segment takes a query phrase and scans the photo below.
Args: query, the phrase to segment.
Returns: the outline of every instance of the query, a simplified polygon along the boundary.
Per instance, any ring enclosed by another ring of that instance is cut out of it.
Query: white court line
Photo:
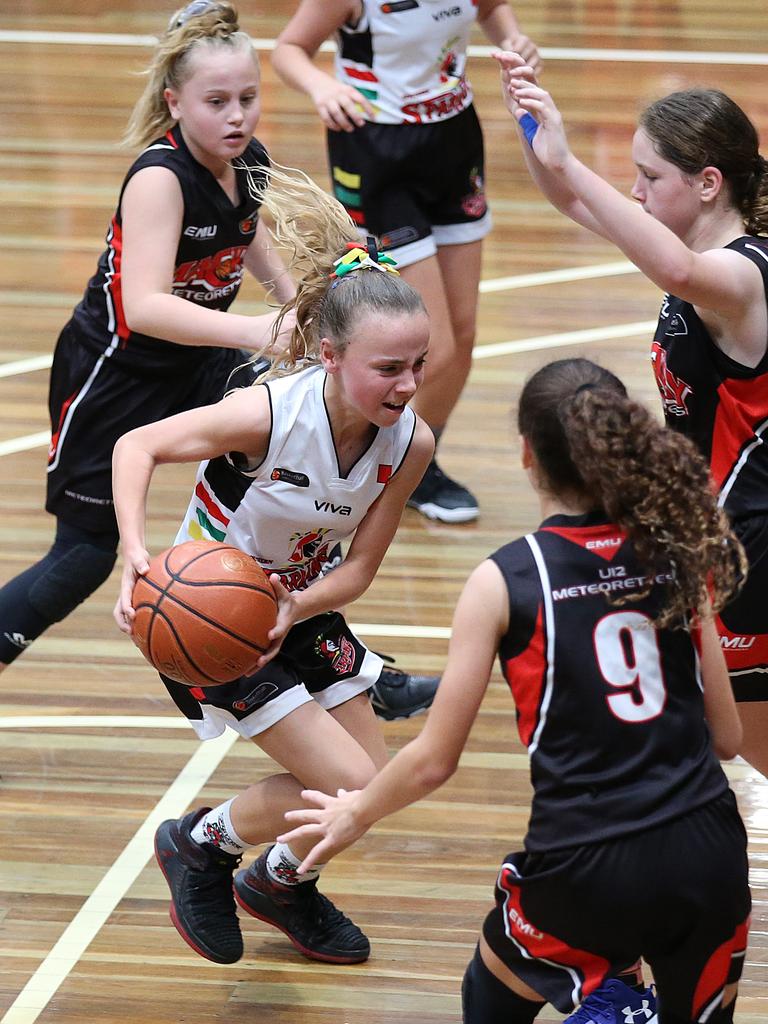
[[[659,63],[665,64],[676,63],[752,65],[768,65],[768,54],[760,53],[717,51],[680,51],[629,49],[542,47],[539,52],[544,60],[568,60]],[[153,35],[122,33],[95,33],[1,30],[0,43],[142,47],[154,47],[159,40]],[[497,48],[487,45],[472,45],[468,47],[468,55],[486,57]],[[253,38],[254,47],[259,51],[272,51],[275,46],[275,40],[270,38]],[[324,42],[319,49],[324,52],[335,52],[335,45],[331,42]]]
[[[485,280],[480,282],[479,291],[484,294],[557,283],[564,283],[634,273],[639,273],[638,267],[628,261],[615,262],[579,267],[572,267]],[[47,354],[0,364],[0,378],[51,368],[52,355]]]
[[[165,818],[177,818],[201,790],[238,737],[234,731],[228,729],[221,737],[201,744],[80,909],[49,953],[31,977],[2,1018],[2,1024],[33,1024],[51,1000],[121,900],[125,896],[152,855],[153,837],[158,826]]]
[[[473,351],[473,361],[513,354],[543,350],[549,348],[570,346],[652,333],[656,327],[656,320],[594,328],[476,346]],[[0,442],[0,457],[48,445],[50,438],[50,433],[46,431]]]

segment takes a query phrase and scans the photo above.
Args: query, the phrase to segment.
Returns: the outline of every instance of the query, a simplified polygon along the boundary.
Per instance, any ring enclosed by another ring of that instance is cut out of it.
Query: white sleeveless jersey
[[[198,470],[195,489],[175,544],[194,539],[225,541],[255,557],[267,573],[277,572],[288,590],[300,590],[322,575],[335,545],[352,534],[404,460],[414,435],[416,416],[408,407],[394,426],[379,429],[369,448],[364,452],[345,478],[340,475],[335,447],[323,395],[326,374],[322,368],[314,366],[295,374],[267,382],[273,418],[267,455],[257,468],[246,467],[243,457],[234,452],[202,463]]]
[[[337,48],[335,71],[338,80],[352,86],[365,95],[374,108],[376,123],[430,123],[452,117],[468,107],[472,101],[471,87],[465,78],[466,51],[472,27],[477,17],[477,0],[362,0],[363,13],[356,25],[344,24],[336,34]]]

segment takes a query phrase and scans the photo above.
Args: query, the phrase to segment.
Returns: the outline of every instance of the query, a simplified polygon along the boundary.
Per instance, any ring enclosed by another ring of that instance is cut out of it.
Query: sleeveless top
[[[196,538],[228,542],[253,556],[268,573],[278,573],[285,588],[300,591],[324,573],[334,547],[354,532],[389,480],[398,471],[410,447],[417,421],[412,409],[406,408],[397,423],[387,428],[379,428],[374,439],[345,477],[340,474],[334,441],[324,399],[325,371],[316,365],[298,373],[266,382],[273,419],[266,458],[256,467],[247,466],[243,456],[234,452],[202,463],[198,470],[195,489],[175,544]]]
[[[72,323],[83,345],[97,357],[103,355],[132,370],[152,375],[174,373],[197,364],[216,348],[178,344],[131,331],[125,322],[121,290],[122,224],[121,207],[123,192],[134,174],[147,167],[162,166],[174,172],[180,184],[184,203],[182,227],[175,258],[172,294],[210,309],[227,311],[237,295],[244,275],[244,256],[255,235],[259,204],[249,193],[248,182],[251,175],[258,181],[260,168],[270,163],[264,147],[253,139],[242,156],[235,161],[240,202],[234,206],[209,170],[195,160],[185,143],[178,125],[143,151],[130,168],[123,183],[118,206],[107,233],[106,248],[78,306],[74,310]]]
[[[688,629],[655,629],[650,621],[669,573],[660,573],[648,597],[618,606],[609,597],[635,593],[643,576],[624,534],[597,512],[582,516],[552,516],[532,534],[506,545],[491,556],[503,575],[509,594],[509,628],[499,646],[500,665],[516,703],[520,738],[528,748],[534,793],[526,849],[542,851],[596,842],[648,828],[685,813],[719,796],[727,787],[727,780],[712,750],[705,718],[697,645]]]
[[[671,295],[665,295],[652,348],[653,369],[662,399],[667,425],[691,438],[709,461],[714,484],[719,495],[719,502],[732,519],[768,512],[768,349],[756,367],[750,368],[732,359],[717,346],[691,304]],[[744,236],[724,247],[740,253],[755,264],[761,273],[768,302],[768,239]]]
[[[447,119],[466,109],[472,103],[472,90],[465,76],[466,52],[472,27],[477,17],[477,0],[391,0],[385,4],[377,0],[362,0],[363,13],[356,24],[343,24],[336,34],[335,74],[338,80],[356,88],[369,100],[375,111],[374,121],[378,123],[429,123]]]

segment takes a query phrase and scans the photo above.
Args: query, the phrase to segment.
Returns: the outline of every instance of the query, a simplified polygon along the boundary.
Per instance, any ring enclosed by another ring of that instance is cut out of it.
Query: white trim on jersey
[[[718,507],[723,508],[729,494],[736,482],[739,474],[747,462],[750,455],[754,450],[764,443],[762,436],[768,427],[768,420],[765,420],[754,432],[754,440],[744,448],[719,494],[718,499]]]
[[[546,658],[547,662],[546,681],[543,697],[538,712],[538,722],[534,734],[528,747],[529,757],[534,754],[538,746],[541,734],[545,725],[548,709],[551,702],[554,684],[554,666],[555,628],[551,586],[548,573],[542,552],[534,536],[530,534],[524,537],[531,550],[538,571],[543,594],[544,614],[544,621],[547,641],[546,646]]]

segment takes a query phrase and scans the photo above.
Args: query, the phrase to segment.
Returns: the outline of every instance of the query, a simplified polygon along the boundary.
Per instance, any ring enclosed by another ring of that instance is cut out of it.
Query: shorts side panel
[[[744,546],[749,564],[748,576],[740,592],[716,617],[716,625],[737,701],[743,702],[768,700],[768,605],[765,596],[768,591],[768,516],[753,516],[734,523],[734,530]]]

